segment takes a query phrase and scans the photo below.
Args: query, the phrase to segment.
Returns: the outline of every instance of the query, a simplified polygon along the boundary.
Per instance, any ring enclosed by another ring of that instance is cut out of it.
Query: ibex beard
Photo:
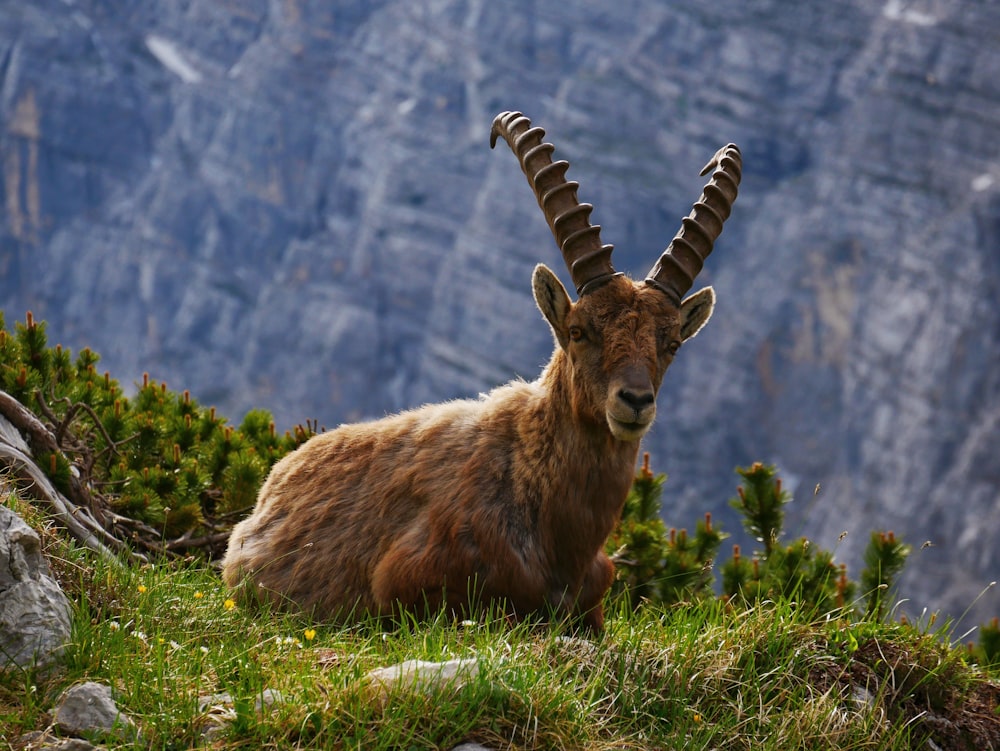
[[[463,617],[480,605],[495,604],[512,617],[573,618],[596,632],[603,628],[603,600],[615,573],[603,546],[620,516],[633,476],[640,440],[653,422],[660,383],[679,346],[697,333],[713,313],[714,292],[708,287],[684,299],[730,212],[740,177],[740,152],[732,144],[720,150],[706,168],[716,172],[680,230],[643,282],[631,281],[611,267],[611,245],[601,245],[598,227],[589,225],[590,206],[576,200],[577,183],[565,180],[566,161],[552,162],[552,147],[521,113],[502,113],[493,121],[492,142],[501,137],[514,151],[561,249],[580,298],[575,303],[551,269],[538,264],[532,280],[535,301],[552,330],[557,347],[537,381],[508,383],[477,399],[431,405],[372,422],[347,425],[316,436],[274,465],[251,515],[234,528],[222,569],[225,582],[279,607],[301,608],[317,618],[341,621],[369,616],[391,617],[405,611],[426,616],[445,608]]]

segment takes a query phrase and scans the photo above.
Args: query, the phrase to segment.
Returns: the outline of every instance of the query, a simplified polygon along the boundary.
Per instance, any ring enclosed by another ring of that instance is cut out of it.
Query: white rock
[[[425,692],[437,689],[447,684],[460,686],[477,676],[480,664],[474,657],[440,662],[410,660],[391,666],[375,669],[366,674],[365,679],[370,685],[387,691],[400,686],[409,686]]]

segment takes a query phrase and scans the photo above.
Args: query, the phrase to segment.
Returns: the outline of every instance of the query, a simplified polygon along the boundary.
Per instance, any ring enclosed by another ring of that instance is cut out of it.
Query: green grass
[[[372,623],[342,628],[313,623],[303,617],[249,610],[234,604],[215,571],[198,563],[117,567],[45,533],[56,573],[74,601],[74,631],[62,668],[47,676],[13,670],[0,677],[0,723],[9,749],[21,734],[47,727],[55,697],[71,684],[91,679],[114,686],[120,707],[140,725],[141,740],[130,743],[103,740],[105,747],[182,749],[204,744],[203,731],[222,713],[230,720],[211,740],[216,748],[447,749],[470,739],[496,749],[913,749],[932,730],[940,748],[957,748],[931,718],[946,717],[951,724],[964,706],[981,708],[992,684],[926,627],[805,617],[789,602],[763,603],[749,609],[735,609],[713,600],[689,606],[610,613],[607,632],[598,641],[570,634],[558,626],[514,625],[486,613],[474,623],[457,623],[445,616],[387,631]],[[411,687],[379,692],[363,679],[369,670],[411,659],[440,661],[460,657],[477,657],[481,667],[474,678],[426,694]],[[255,704],[267,689],[279,692],[283,700],[262,711]],[[232,698],[201,707],[199,698],[224,693]]]
[[[678,606],[611,607],[607,633],[598,641],[567,635],[565,627],[510,624],[487,613],[464,625],[445,616],[387,631],[374,622],[339,629],[285,614],[246,610],[232,602],[214,570],[199,560],[221,552],[227,526],[250,506],[269,464],[316,432],[313,424],[280,439],[265,412],[252,412],[235,431],[223,419],[148,379],[129,400],[108,373],[97,375],[98,355],[85,349],[73,363],[67,349],[46,347],[45,326],[29,316],[8,335],[0,318],[0,386],[34,411],[65,444],[42,460],[57,486],[70,493],[70,463],[80,469],[91,494],[74,502],[136,515],[140,522],[117,519],[123,547],[135,546],[155,556],[191,552],[200,559],[114,565],[68,543],[36,509],[12,496],[4,498],[42,532],[55,572],[74,603],[74,630],[60,669],[44,675],[29,670],[0,673],[0,749],[17,748],[22,734],[49,727],[54,700],[69,686],[89,679],[110,685],[142,734],[130,743],[101,738],[104,747],[165,748],[450,748],[469,739],[496,749],[919,749],[929,735],[940,750],[1000,748],[1000,687],[951,647],[951,628],[882,622],[893,601],[893,579],[909,548],[890,534],[873,533],[859,591],[829,554],[802,541],[780,542],[782,506],[790,500],[773,468],[758,463],[743,471],[739,504],[752,537],[764,540],[764,550],[722,561],[717,555],[723,534],[705,518],[691,535],[668,532],[657,512],[663,479],[644,465],[628,507],[638,518],[616,532],[609,551],[622,556],[619,597],[677,602]],[[406,686],[384,693],[364,678],[372,669],[414,659],[439,661],[471,657],[480,665],[476,677],[426,693]],[[986,665],[999,663],[1000,623],[987,624],[976,659]],[[733,606],[715,599],[713,559]],[[267,708],[258,707],[274,691],[282,698]],[[187,533],[206,532],[196,546]],[[827,613],[842,602],[850,611]]]

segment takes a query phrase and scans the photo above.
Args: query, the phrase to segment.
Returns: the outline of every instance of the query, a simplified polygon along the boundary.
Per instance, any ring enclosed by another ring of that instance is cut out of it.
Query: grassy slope
[[[48,726],[55,696],[72,683],[94,679],[116,687],[120,707],[142,727],[141,748],[187,748],[199,744],[213,714],[228,712],[232,721],[213,743],[223,748],[448,748],[471,739],[493,748],[900,749],[919,747],[928,732],[941,749],[1000,747],[1000,721],[995,714],[1000,691],[928,631],[900,624],[845,623],[805,618],[787,601],[738,612],[715,602],[670,610],[612,614],[607,634],[596,643],[564,635],[558,628],[513,626],[485,617],[475,624],[456,624],[446,618],[386,633],[371,625],[339,630],[292,616],[249,612],[233,605],[215,572],[195,564],[116,569],[48,532],[45,536],[56,573],[75,602],[74,634],[64,669],[48,677],[14,672],[0,677],[0,727],[10,749],[21,734]],[[437,661],[456,657],[478,657],[482,668],[474,679],[426,695],[406,688],[383,696],[362,680],[368,670],[414,658]],[[279,690],[284,700],[271,711],[256,712],[253,701],[266,689]],[[199,709],[199,697],[227,692],[235,701]],[[30,515],[31,509],[11,498],[18,511]]]

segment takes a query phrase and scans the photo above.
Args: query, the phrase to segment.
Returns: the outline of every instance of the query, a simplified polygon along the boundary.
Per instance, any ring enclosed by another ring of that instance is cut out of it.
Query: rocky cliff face
[[[791,528],[837,550],[855,574],[868,530],[889,527],[919,547],[902,587],[916,613],[925,606],[960,615],[1000,569],[1000,211],[1000,45],[1000,7],[985,0],[779,3],[724,0],[708,5],[634,0],[562,4],[462,2],[192,2],[167,8],[131,0],[39,0],[0,5],[0,305],[10,321],[29,309],[48,321],[51,338],[75,350],[91,345],[121,381],[139,380],[144,370],[238,420],[250,407],[270,408],[283,428],[312,416],[327,426],[439,399],[470,395],[516,375],[532,379],[550,352],[551,338],[530,298],[530,268],[541,260],[557,269],[559,256],[511,154],[488,150],[488,124],[502,109],[521,109],[546,128],[616,250],[616,266],[643,276],[701,190],[697,169],[726,140],[744,147],[742,197],[699,282],[715,284],[720,300],[713,321],[674,364],[661,393],[659,426],[646,443],[657,468],[671,473],[664,505],[670,523],[689,524],[706,508],[724,516],[739,463],[774,461],[798,490]],[[969,623],[1000,611],[996,590],[979,601]]]

